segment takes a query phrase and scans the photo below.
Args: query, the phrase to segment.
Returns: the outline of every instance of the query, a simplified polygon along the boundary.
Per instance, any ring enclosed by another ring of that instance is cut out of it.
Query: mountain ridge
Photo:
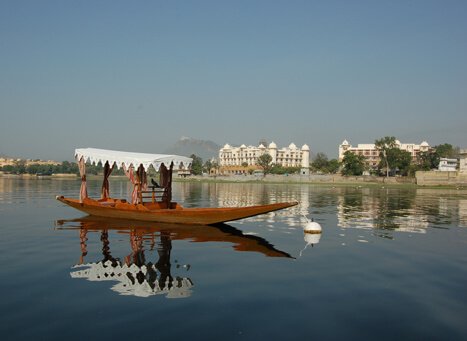
[[[165,150],[165,153],[170,154],[175,154],[189,157],[190,155],[194,154],[199,157],[201,157],[205,161],[209,160],[213,158],[217,158],[221,146],[214,142],[210,140],[204,140],[192,138],[191,137],[182,136],[179,140]]]

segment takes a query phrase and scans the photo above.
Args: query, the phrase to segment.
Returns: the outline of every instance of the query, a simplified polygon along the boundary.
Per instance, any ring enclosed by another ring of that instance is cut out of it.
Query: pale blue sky
[[[467,148],[467,1],[291,1],[64,1],[42,1],[2,0],[0,4],[0,154],[31,158],[71,159],[75,147],[93,147],[159,153],[183,136],[212,140],[220,144],[257,144],[260,139],[273,140],[281,147],[293,142],[299,146],[307,142],[313,153],[324,152],[331,158],[337,156],[338,144],[346,137],[352,144],[369,143],[386,135],[395,136],[403,142],[419,143],[425,139],[432,145],[446,143]]]

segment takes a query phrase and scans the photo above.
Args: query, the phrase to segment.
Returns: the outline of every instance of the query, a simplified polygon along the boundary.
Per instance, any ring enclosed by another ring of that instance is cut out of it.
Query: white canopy
[[[141,163],[146,171],[151,164],[157,171],[163,162],[168,167],[173,161],[175,169],[183,167],[186,168],[191,164],[192,159],[187,157],[175,155],[138,153],[119,151],[90,148],[81,148],[75,150],[75,157],[78,162],[82,158],[84,158],[85,162],[90,162],[92,165],[101,162],[103,166],[108,160],[110,167],[115,163],[117,168],[119,168],[124,164],[128,168],[132,165],[137,169]]]

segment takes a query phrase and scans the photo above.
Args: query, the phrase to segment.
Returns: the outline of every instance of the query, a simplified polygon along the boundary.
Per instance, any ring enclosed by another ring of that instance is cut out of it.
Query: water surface
[[[395,339],[466,339],[467,333],[467,192],[460,190],[409,189],[374,187],[338,187],[305,185],[174,183],[174,199],[189,207],[206,206],[240,206],[295,200],[301,203],[296,207],[215,227],[192,227],[90,219],[54,200],[56,194],[76,197],[80,183],[76,180],[0,178],[0,280],[2,321],[0,329],[3,339],[147,339],[298,339]],[[322,224],[323,235],[305,235],[302,228],[306,223],[304,215]],[[127,197],[130,189],[125,180],[111,180],[112,196]],[[89,194],[96,197],[100,190],[100,181],[89,181]]]

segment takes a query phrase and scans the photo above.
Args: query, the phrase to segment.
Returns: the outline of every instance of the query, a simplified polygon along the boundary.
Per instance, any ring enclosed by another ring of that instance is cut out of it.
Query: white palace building
[[[278,149],[276,143],[272,142],[267,147],[262,143],[257,146],[247,146],[243,144],[239,147],[234,147],[226,144],[219,151],[219,159],[220,173],[227,174],[246,174],[250,170],[260,169],[257,165],[257,161],[260,156],[266,153],[272,156],[272,163],[280,165],[284,167],[301,167],[301,174],[308,174],[309,170],[310,154],[310,150],[309,146],[305,144],[299,149],[293,142],[287,147]]]
[[[350,151],[357,155],[363,155],[368,163],[372,167],[376,167],[380,161],[379,152],[376,148],[374,144],[359,144],[355,147],[350,144],[346,139],[339,146],[339,161],[341,162],[343,158],[346,151]],[[402,150],[409,152],[411,155],[413,160],[415,160],[420,152],[426,152],[430,150],[429,144],[425,140],[421,144],[403,143],[396,139],[396,147]]]

